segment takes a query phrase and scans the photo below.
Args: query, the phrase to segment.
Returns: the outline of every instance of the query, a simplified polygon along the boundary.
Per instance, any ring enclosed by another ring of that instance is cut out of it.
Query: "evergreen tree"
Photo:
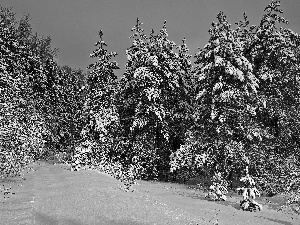
[[[134,32],[131,36],[133,43],[131,47],[126,50],[127,59],[126,70],[120,82],[121,86],[120,102],[119,109],[120,119],[128,138],[132,145],[131,153],[131,157],[138,156],[145,166],[151,165],[150,169],[162,171],[168,168],[168,160],[170,153],[170,140],[177,138],[184,132],[183,128],[186,121],[186,117],[185,113],[189,110],[189,97],[191,86],[191,79],[190,75],[191,67],[190,56],[184,40],[182,45],[178,46],[172,41],[168,40],[168,35],[165,22],[159,33],[155,35],[153,30],[148,38],[145,34],[141,26],[142,24],[137,18],[137,23],[132,30]],[[135,143],[139,143],[137,148]]]
[[[0,64],[0,105],[1,103],[0,112],[0,153],[2,157],[6,157],[5,164],[1,166],[1,175],[5,174],[10,175],[20,172],[20,166],[26,162],[25,158],[33,157],[38,150],[43,147],[43,135],[46,131],[43,119],[39,114],[35,107],[34,100],[30,97],[32,92],[29,77],[30,75],[28,69],[31,61],[37,60],[31,50],[29,41],[32,36],[31,29],[28,16],[23,17],[20,21],[15,20],[15,15],[10,9],[0,8],[0,15],[1,19],[0,24]]]
[[[300,94],[299,71],[299,59],[298,55],[299,43],[299,35],[288,28],[278,27],[278,23],[289,24],[281,15],[280,1],[272,1],[265,9],[265,13],[259,25],[251,27],[248,31],[248,45],[244,52],[248,60],[252,63],[255,76],[259,79],[260,86],[258,90],[258,104],[256,110],[256,115],[257,123],[261,124],[262,130],[260,134],[262,141],[254,143],[252,148],[261,154],[253,154],[253,162],[258,177],[262,178],[260,181],[261,185],[268,186],[271,192],[275,193],[287,189],[280,182],[289,184],[291,181],[286,180],[282,182],[281,177],[287,177],[290,172],[285,169],[285,163],[288,161],[295,163],[299,160],[299,142],[298,138],[300,121],[298,116],[299,112],[299,98]]]
[[[250,26],[246,14],[244,14],[244,19],[237,24],[237,28],[233,29],[222,12],[218,14],[218,22],[213,24],[209,32],[211,36],[209,42],[196,56],[196,66],[194,71],[198,80],[197,87],[197,109],[194,115],[195,119],[195,125],[187,134],[186,142],[174,155],[171,163],[173,170],[183,167],[191,167],[195,170],[210,171],[208,175],[212,176],[217,172],[221,172],[224,179],[232,179],[233,175],[239,176],[244,175],[241,169],[249,166],[250,175],[254,176],[261,188],[273,189],[274,193],[281,191],[287,187],[283,183],[290,184],[294,176],[290,176],[286,168],[286,162],[293,162],[294,170],[298,167],[297,162],[299,158],[299,143],[296,137],[299,130],[299,119],[296,115],[299,111],[299,56],[297,52],[299,48],[299,35],[286,28],[277,28],[276,24],[280,22],[288,22],[277,14],[282,13],[279,1],[272,1],[267,7],[259,25]],[[287,177],[283,182],[282,177]]]
[[[201,167],[201,165],[206,165],[205,170],[211,171],[211,176],[216,172],[222,172],[225,177],[229,176],[233,168],[241,166],[247,162],[248,153],[247,151],[251,142],[246,138],[249,136],[255,136],[260,127],[254,123],[256,100],[255,102],[258,85],[258,79],[254,76],[252,65],[244,55],[245,42],[240,36],[237,30],[233,30],[227,20],[224,14],[220,12],[217,17],[219,22],[211,24],[214,27],[209,30],[211,36],[207,45],[197,53],[195,65],[197,65],[194,71],[198,82],[197,87],[197,109],[194,116],[196,124],[196,128],[191,134],[186,143],[187,146],[182,146],[181,151],[191,151],[188,157],[188,161],[193,165],[193,155],[196,155],[195,164],[200,163],[195,167]],[[191,149],[189,145],[193,146]]]
[[[86,100],[84,108],[84,116],[86,119],[86,125],[82,132],[85,139],[89,139],[98,143],[107,147],[107,151],[112,149],[111,142],[116,135],[115,131],[117,130],[118,122],[118,116],[115,104],[115,96],[117,88],[117,77],[114,73],[114,70],[119,69],[119,67],[116,61],[112,61],[110,60],[118,54],[115,52],[108,52],[106,48],[107,44],[103,40],[103,33],[100,29],[99,34],[100,40],[94,45],[97,47],[90,56],[90,57],[99,59],[94,63],[88,66],[90,70],[87,77],[87,85]]]

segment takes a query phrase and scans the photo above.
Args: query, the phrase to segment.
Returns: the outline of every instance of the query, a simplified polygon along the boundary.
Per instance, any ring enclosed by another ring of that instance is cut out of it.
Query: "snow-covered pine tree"
[[[165,22],[159,33],[155,34],[153,29],[149,37],[145,35],[141,22],[137,18],[137,23],[132,30],[134,32],[131,37],[133,40],[132,46],[126,50],[127,59],[126,70],[120,82],[122,88],[120,97],[122,104],[119,109],[120,110],[121,122],[128,134],[128,138],[133,142],[132,156],[137,155],[144,164],[145,168],[149,167],[149,174],[156,170],[163,173],[163,170],[168,171],[168,163],[171,150],[170,143],[184,132],[185,123],[190,113],[185,114],[189,109],[190,102],[191,78],[190,76],[191,66],[190,56],[184,40],[182,46],[177,46],[174,42],[169,40]]]

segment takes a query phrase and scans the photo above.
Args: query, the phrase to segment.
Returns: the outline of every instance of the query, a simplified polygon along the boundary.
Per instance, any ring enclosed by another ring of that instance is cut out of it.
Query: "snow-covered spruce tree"
[[[105,46],[107,46],[103,39],[103,33],[100,29],[99,33],[100,39],[95,45],[97,47],[90,56],[93,58],[97,58],[97,61],[88,67],[89,71],[87,75],[87,85],[82,88],[85,89],[86,99],[83,111],[83,117],[85,117],[85,126],[82,131],[82,142],[78,148],[77,156],[79,157],[81,162],[91,164],[108,173],[120,180],[126,185],[129,183],[129,187],[132,183],[132,178],[128,173],[128,168],[124,168],[122,165],[118,149],[122,149],[123,143],[119,136],[119,118],[115,103],[115,96],[118,88],[117,77],[114,73],[114,70],[119,69],[117,62],[110,60],[118,54],[114,52],[108,52]],[[84,154],[89,154],[87,159]],[[88,160],[87,162],[83,162],[82,160]],[[78,161],[76,157],[74,161]]]
[[[255,75],[259,80],[260,86],[258,90],[258,97],[259,103],[256,109],[257,121],[264,129],[259,134],[262,141],[254,143],[252,148],[257,150],[260,154],[253,153],[251,159],[255,168],[256,175],[260,178],[260,184],[264,186],[270,194],[275,194],[287,189],[284,184],[288,185],[294,181],[295,177],[295,168],[299,167],[299,149],[300,145],[299,136],[300,125],[299,114],[300,85],[299,66],[299,48],[300,40],[298,34],[286,28],[278,27],[278,23],[289,24],[281,15],[280,1],[273,1],[265,8],[265,12],[259,25],[250,27],[247,32],[248,45],[245,49],[244,53],[246,58],[253,64],[253,71]],[[293,162],[293,168],[293,172],[286,168],[286,162]],[[289,176],[290,172],[294,174]],[[298,176],[299,181],[299,172],[297,172]]]
[[[172,167],[193,166],[199,169],[209,166],[212,170],[223,171],[224,178],[231,179],[231,172],[243,165],[249,165],[250,175],[254,177],[261,189],[276,193],[289,189],[297,190],[297,185],[292,181],[299,180],[299,141],[297,137],[299,132],[299,52],[299,35],[286,28],[277,28],[277,23],[286,21],[277,14],[282,13],[279,1],[274,1],[265,8],[266,12],[258,26],[249,26],[249,21],[244,13],[244,20],[239,22],[235,30],[231,29],[223,14],[218,15],[219,22],[210,30],[211,38],[208,44],[196,55],[198,67],[194,69],[199,78],[198,93],[199,104],[195,116],[197,127],[188,133],[186,142],[175,155],[172,162]]]
[[[191,91],[191,80],[190,75],[191,67],[190,56],[184,40],[181,46],[177,46],[174,42],[169,40],[166,28],[166,21],[158,34],[155,34],[153,29],[149,37],[145,35],[144,31],[141,26],[142,24],[137,18],[137,22],[132,31],[134,32],[131,37],[133,40],[132,46],[126,50],[127,59],[126,70],[120,82],[119,113],[122,126],[129,141],[129,148],[127,154],[128,159],[135,158],[146,169],[144,177],[154,177],[169,170],[168,160],[173,146],[177,139],[182,138],[188,120],[190,100],[189,96]]]
[[[85,111],[87,120],[87,124],[83,131],[84,137],[97,142],[99,141],[105,143],[106,139],[106,135],[108,131],[113,123],[117,122],[118,118],[116,113],[116,109],[114,103],[114,96],[116,91],[117,85],[116,83],[117,77],[114,73],[114,70],[119,69],[117,62],[110,60],[118,54],[114,52],[108,52],[104,47],[108,45],[103,41],[103,33],[101,29],[99,32],[100,40],[94,45],[97,47],[90,56],[90,57],[99,59],[94,63],[88,66],[89,71],[87,77],[87,87],[82,87],[87,89],[87,97],[85,105]]]
[[[171,164],[173,169],[184,166],[198,170],[205,171],[206,175],[211,176],[220,172],[223,179],[227,179],[231,176],[233,171],[248,164],[248,149],[251,142],[247,137],[251,136],[255,140],[256,132],[261,128],[255,121],[256,94],[258,87],[258,79],[254,76],[252,64],[244,55],[244,51],[247,40],[243,39],[237,30],[232,29],[224,14],[220,12],[217,17],[219,22],[211,24],[213,27],[209,30],[210,36],[209,43],[196,54],[196,66],[194,71],[197,81],[196,109],[194,114],[195,120],[195,126],[187,134],[187,138],[185,144],[175,153]]]

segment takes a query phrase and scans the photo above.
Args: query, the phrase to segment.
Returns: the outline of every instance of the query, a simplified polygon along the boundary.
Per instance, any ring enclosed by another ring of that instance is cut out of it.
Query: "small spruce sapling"
[[[246,171],[246,175],[239,180],[244,183],[244,187],[238,189],[243,191],[243,199],[240,203],[240,206],[242,210],[253,211],[257,210],[256,209],[260,210],[262,209],[262,205],[258,203],[254,200],[256,197],[256,195],[259,196],[261,195],[255,186],[256,185],[254,179],[249,175],[248,166],[247,164],[245,171]]]
[[[227,188],[227,183],[222,177],[221,173],[219,172],[220,173],[215,173],[215,174],[212,180],[213,182],[209,189],[210,190],[207,196],[205,197],[211,199],[215,201],[226,201],[227,199],[226,195],[224,195],[228,193]]]

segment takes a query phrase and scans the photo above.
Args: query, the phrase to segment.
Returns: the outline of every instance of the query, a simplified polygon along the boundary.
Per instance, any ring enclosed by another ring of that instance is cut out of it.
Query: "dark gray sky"
[[[120,77],[124,69],[126,59],[125,51],[131,44],[129,37],[131,34],[131,29],[135,24],[137,16],[144,24],[144,29],[148,35],[152,28],[157,32],[162,28],[164,20],[167,20],[167,28],[170,40],[174,40],[176,44],[180,44],[182,39],[186,37],[188,46],[192,55],[196,53],[198,47],[202,47],[208,42],[208,29],[210,28],[212,21],[216,21],[216,16],[219,11],[223,11],[232,25],[242,19],[243,12],[246,12],[251,24],[258,24],[263,14],[263,10],[271,0],[0,0],[1,7],[12,7],[18,18],[25,14],[31,14],[31,23],[34,31],[41,35],[50,36],[54,47],[59,49],[58,59],[61,65],[68,65],[75,68],[79,68],[84,69],[95,60],[89,58],[89,54],[94,50],[94,44],[98,39],[98,32],[101,28],[104,33],[104,39],[108,45],[108,51],[115,51],[119,54],[116,58],[122,69],[117,73]],[[281,4],[284,11],[283,15],[290,23],[288,27],[300,34],[300,0],[282,0]]]

